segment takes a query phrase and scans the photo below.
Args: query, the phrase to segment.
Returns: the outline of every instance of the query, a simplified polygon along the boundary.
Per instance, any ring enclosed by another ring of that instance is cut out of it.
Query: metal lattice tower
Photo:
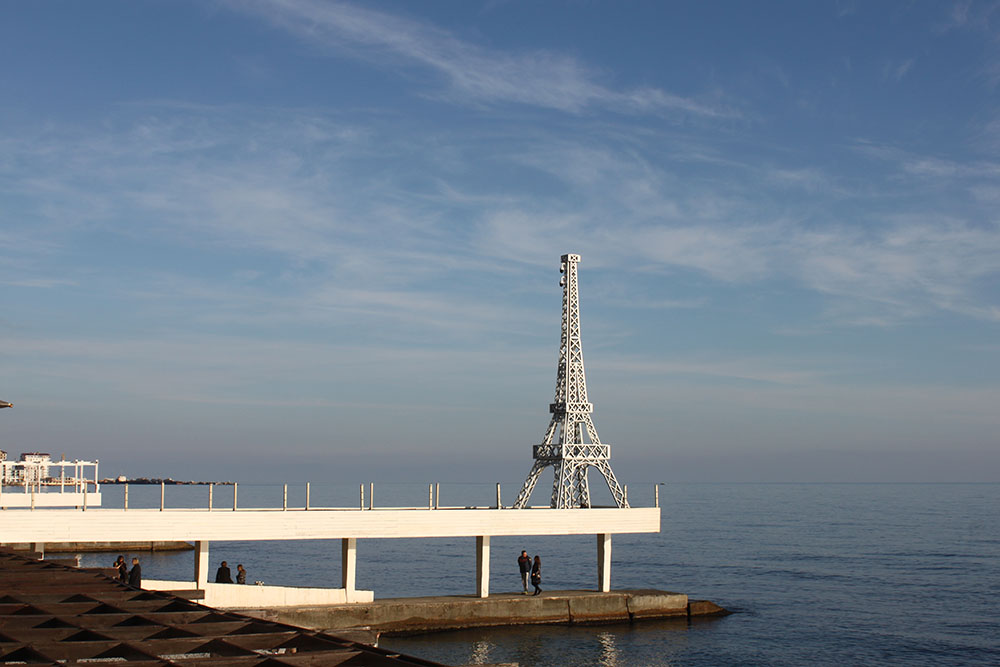
[[[543,469],[551,465],[554,470],[554,481],[550,507],[555,508],[591,507],[587,474],[590,466],[596,467],[603,475],[617,507],[628,507],[627,499],[610,466],[610,445],[601,443],[592,419],[593,405],[588,401],[582,349],[577,265],[581,258],[576,254],[562,255],[560,271],[563,275],[560,282],[563,289],[561,342],[554,402],[549,407],[552,417],[542,443],[533,447],[534,463],[513,507],[520,509],[525,507]]]

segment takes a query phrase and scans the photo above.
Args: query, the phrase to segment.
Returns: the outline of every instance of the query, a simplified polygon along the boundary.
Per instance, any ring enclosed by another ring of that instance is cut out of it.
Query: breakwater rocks
[[[242,610],[246,614],[269,620],[333,632],[363,628],[385,634],[409,634],[478,627],[536,624],[595,624],[628,622],[645,619],[721,616],[731,613],[709,601],[692,601],[684,594],[655,590],[625,590],[605,593],[589,591],[556,591],[534,596],[506,593],[483,598],[463,596],[382,599],[370,603],[253,610]]]
[[[116,478],[106,478],[99,480],[99,484],[112,485],[118,484],[125,485],[224,485],[234,485],[234,481],[195,481],[175,480],[171,478],[154,478],[140,477],[128,479],[123,476]]]

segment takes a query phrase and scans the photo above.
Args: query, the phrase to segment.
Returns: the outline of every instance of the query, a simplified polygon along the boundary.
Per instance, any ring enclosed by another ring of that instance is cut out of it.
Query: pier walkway
[[[636,508],[594,508],[580,509],[414,508],[338,509],[328,508],[208,510],[204,509],[168,509],[8,510],[0,512],[0,534],[5,542],[33,543],[35,552],[43,552],[45,543],[81,542],[190,541],[195,545],[193,581],[148,583],[164,590],[203,590],[205,605],[236,608],[372,602],[374,593],[356,590],[357,539],[475,537],[476,579],[475,596],[485,598],[489,597],[490,537],[595,534],[597,542],[597,591],[611,591],[611,535],[622,533],[654,533],[660,531],[660,507]],[[280,587],[209,584],[209,542],[214,541],[309,540],[316,539],[341,539],[342,589],[300,589]],[[317,598],[316,590],[327,590],[325,597]]]

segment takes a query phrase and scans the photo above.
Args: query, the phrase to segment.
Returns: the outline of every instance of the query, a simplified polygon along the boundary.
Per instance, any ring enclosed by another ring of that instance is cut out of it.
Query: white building
[[[49,467],[52,462],[50,454],[39,452],[27,452],[20,455],[19,462],[21,465],[14,467],[15,483],[20,483],[37,484],[44,483],[49,477]]]
[[[17,461],[7,460],[6,452],[0,452],[0,508],[13,507],[100,505],[101,499],[98,471],[98,461],[53,461],[49,453],[31,452],[22,453]]]

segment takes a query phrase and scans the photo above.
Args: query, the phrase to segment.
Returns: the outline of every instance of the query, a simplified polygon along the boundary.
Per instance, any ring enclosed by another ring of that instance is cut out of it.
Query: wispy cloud
[[[124,287],[151,308],[187,295],[207,305],[197,317],[242,324],[263,306],[273,322],[330,322],[347,316],[378,333],[408,327],[407,336],[472,338],[484,331],[530,332],[536,304],[496,286],[521,282],[533,299],[539,293],[533,277],[571,244],[591,265],[647,274],[688,272],[735,287],[780,280],[832,299],[826,312],[834,322],[878,327],[941,310],[992,321],[998,307],[980,286],[1000,273],[1000,237],[994,224],[963,216],[951,204],[936,211],[907,201],[931,181],[965,196],[964,206],[991,207],[997,165],[921,155],[882,145],[859,141],[854,153],[891,169],[883,177],[899,196],[892,206],[817,166],[721,159],[709,140],[680,142],[672,153],[644,147],[648,133],[622,142],[622,130],[537,133],[500,142],[490,160],[518,176],[516,183],[491,187],[475,176],[481,148],[475,134],[451,137],[443,160],[441,139],[376,121],[341,121],[303,110],[186,109],[163,123],[152,106],[136,119],[99,131],[88,128],[37,131],[4,141],[5,152],[19,167],[0,170],[5,189],[21,198],[17,211],[30,224],[15,232],[15,245],[0,249],[0,281],[51,287],[102,280],[99,258],[72,265],[61,260],[77,239],[98,233],[157,245],[165,259]],[[208,250],[231,261],[233,279],[187,272],[170,264],[170,254],[185,255],[193,249]],[[688,300],[636,292],[633,298],[670,307]],[[853,220],[850,212],[872,203],[883,209]],[[463,288],[469,275],[492,277],[481,286]],[[375,173],[363,167],[377,153],[383,167]],[[483,302],[502,298],[506,315]],[[652,146],[673,143],[659,136]]]
[[[920,154],[893,146],[865,141],[858,141],[853,144],[854,150],[867,156],[878,159],[895,166],[903,173],[914,176],[931,178],[948,177],[959,177],[967,179],[993,179],[1000,175],[1000,162],[980,159],[972,160],[965,159],[960,160],[934,155]]]
[[[617,90],[600,82],[603,75],[571,56],[551,51],[510,52],[495,50],[464,40],[450,32],[422,22],[349,4],[308,0],[254,0],[229,3],[233,10],[252,13],[310,43],[387,67],[416,66],[443,76],[449,87],[447,95],[458,101],[474,104],[516,103],[573,113],[596,107],[634,113],[678,113],[710,118],[734,117],[739,114],[731,107],[712,100],[701,100],[650,87]]]
[[[909,72],[913,66],[916,60],[915,58],[909,58],[901,61],[891,61],[883,64],[882,73],[884,79],[898,81],[902,80]]]
[[[61,287],[77,285],[78,281],[64,279],[50,278],[30,278],[32,279],[14,280],[10,280],[0,283],[11,287],[48,288]]]

